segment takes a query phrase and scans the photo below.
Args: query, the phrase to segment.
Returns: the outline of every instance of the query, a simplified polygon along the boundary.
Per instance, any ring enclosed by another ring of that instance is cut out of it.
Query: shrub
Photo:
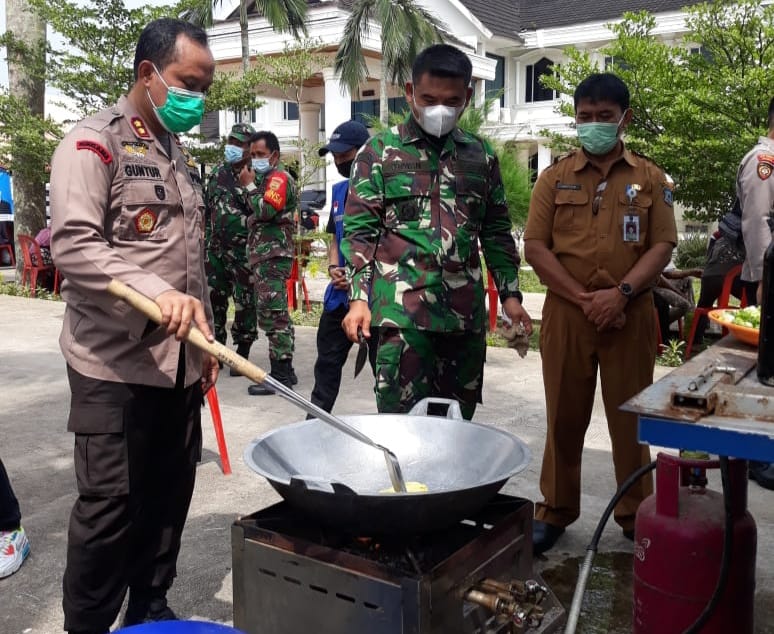
[[[708,241],[706,233],[690,233],[678,242],[676,255],[674,261],[678,269],[702,268],[705,266]]]

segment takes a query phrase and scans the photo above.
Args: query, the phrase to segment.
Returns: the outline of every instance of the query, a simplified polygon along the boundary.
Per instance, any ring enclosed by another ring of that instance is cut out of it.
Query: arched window
[[[554,64],[552,60],[544,57],[534,64],[526,66],[526,103],[545,101],[550,101],[557,98],[557,94],[552,89],[544,87],[540,82],[540,78],[544,75],[553,75],[551,68]]]

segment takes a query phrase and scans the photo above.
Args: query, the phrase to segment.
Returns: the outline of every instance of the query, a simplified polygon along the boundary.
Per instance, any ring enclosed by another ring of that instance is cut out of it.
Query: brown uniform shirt
[[[113,277],[151,298],[173,288],[202,300],[211,319],[203,255],[203,201],[198,171],[192,159],[173,137],[169,154],[146,126],[125,96],[114,106],[80,122],[61,142],[53,157],[51,175],[52,251],[56,265],[63,275],[62,297],[67,303],[60,343],[66,362],[79,373],[97,379],[164,387],[174,386],[181,344],[158,328],[143,337],[148,319],[108,293],[106,287]],[[188,345],[186,352],[186,386],[201,378],[202,353]]]
[[[677,243],[677,237],[672,202],[672,187],[659,167],[649,160],[625,150],[610,168],[607,179],[593,166],[582,150],[578,150],[557,162],[542,172],[533,190],[524,238],[540,240],[546,244],[566,270],[589,291],[617,286],[640,257],[653,245],[660,242]]]

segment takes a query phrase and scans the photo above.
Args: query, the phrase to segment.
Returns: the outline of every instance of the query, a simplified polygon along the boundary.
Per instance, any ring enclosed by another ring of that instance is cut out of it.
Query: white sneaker
[[[6,531],[0,532],[0,578],[6,577],[16,572],[29,554],[30,550],[30,545],[23,528],[21,527],[13,531]]]

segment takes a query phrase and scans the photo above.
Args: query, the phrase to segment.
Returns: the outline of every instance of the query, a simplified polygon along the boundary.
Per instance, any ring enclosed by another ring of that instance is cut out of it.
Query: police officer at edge
[[[218,360],[182,342],[193,323],[213,342],[203,254],[203,200],[197,167],[175,136],[199,124],[204,110],[204,95],[213,80],[214,62],[204,31],[180,20],[162,19],[147,24],[138,41],[134,63],[135,84],[118,103],[80,122],[59,145],[51,164],[52,252],[65,278],[61,295],[67,303],[60,343],[67,367],[72,396],[68,427],[75,435],[74,465],[79,495],[71,512],[63,587],[64,628],[71,634],[107,634],[130,590],[124,625],[176,618],[165,597],[176,575],[176,563],[201,453],[201,407],[203,394],[218,378]],[[108,283],[115,278],[156,301],[164,318],[161,328],[107,292]]]

